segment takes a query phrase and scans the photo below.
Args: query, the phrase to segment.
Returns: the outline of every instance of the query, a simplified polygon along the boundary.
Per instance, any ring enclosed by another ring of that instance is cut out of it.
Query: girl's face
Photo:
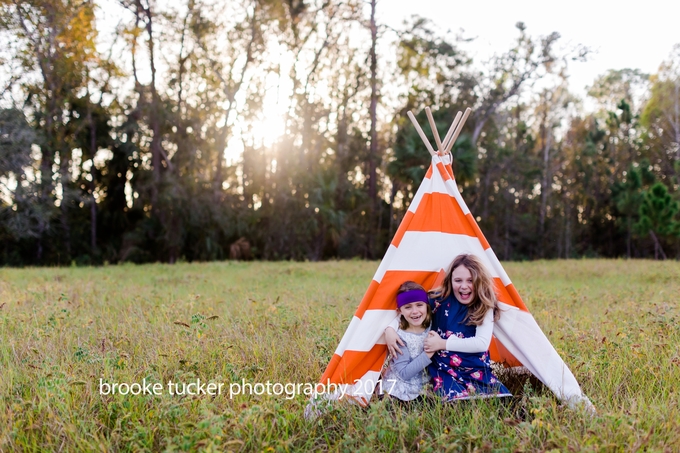
[[[413,302],[402,306],[399,310],[400,314],[406,319],[410,326],[417,327],[421,326],[426,318],[427,314],[427,303],[421,302]]]
[[[475,294],[472,275],[470,271],[464,266],[460,264],[453,272],[451,277],[454,296],[462,304],[466,305],[470,303],[474,300]]]

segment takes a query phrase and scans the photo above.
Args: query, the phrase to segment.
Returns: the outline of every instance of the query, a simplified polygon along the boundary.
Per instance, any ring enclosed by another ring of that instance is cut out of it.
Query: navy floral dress
[[[445,400],[451,400],[493,397],[512,396],[508,390],[496,377],[492,372],[490,365],[489,352],[466,353],[444,350],[439,350],[432,358],[432,362],[428,368],[433,384],[435,392]],[[442,338],[447,339],[452,335],[461,338],[467,338],[476,336],[476,325],[466,325],[467,306],[460,303],[452,294],[447,299],[430,301],[433,313],[432,330],[439,334]]]

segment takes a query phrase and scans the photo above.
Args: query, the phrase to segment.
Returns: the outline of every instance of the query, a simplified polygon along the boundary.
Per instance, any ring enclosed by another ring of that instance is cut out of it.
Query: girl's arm
[[[394,357],[390,367],[402,380],[408,380],[414,377],[431,363],[431,357],[425,352],[423,352],[414,359],[411,358],[408,348],[404,348],[404,353]]]
[[[451,351],[470,353],[475,353],[486,352],[489,348],[492,336],[494,323],[493,318],[493,310],[489,310],[486,314],[482,324],[477,326],[475,336],[467,338],[459,338],[451,335],[448,339],[443,339],[435,333],[430,337],[425,340],[425,351],[430,352],[434,352],[444,349]]]

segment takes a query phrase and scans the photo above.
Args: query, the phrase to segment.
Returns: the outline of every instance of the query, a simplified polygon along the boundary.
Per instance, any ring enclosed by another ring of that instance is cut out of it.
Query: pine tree
[[[672,199],[666,186],[662,182],[658,182],[653,185],[644,193],[642,203],[639,210],[640,219],[635,226],[637,230],[640,234],[649,234],[654,243],[655,251],[655,259],[658,259],[660,254],[663,259],[667,258],[659,239],[669,236],[680,236],[680,221],[676,220],[675,218],[680,209],[678,201]]]

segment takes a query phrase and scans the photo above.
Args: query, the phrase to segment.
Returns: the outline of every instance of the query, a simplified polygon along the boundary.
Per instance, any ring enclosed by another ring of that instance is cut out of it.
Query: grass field
[[[680,451],[680,262],[577,260],[506,264],[506,270],[549,339],[563,357],[598,410],[594,417],[564,407],[545,389],[527,383],[509,407],[490,401],[431,406],[409,411],[378,401],[367,409],[339,405],[312,423],[302,417],[307,398],[246,395],[192,396],[162,395],[100,395],[99,379],[112,383],[191,381],[308,383],[319,379],[377,267],[377,262],[273,263],[224,263],[33,269],[0,269],[0,451],[289,451],[314,450],[353,451]]]

